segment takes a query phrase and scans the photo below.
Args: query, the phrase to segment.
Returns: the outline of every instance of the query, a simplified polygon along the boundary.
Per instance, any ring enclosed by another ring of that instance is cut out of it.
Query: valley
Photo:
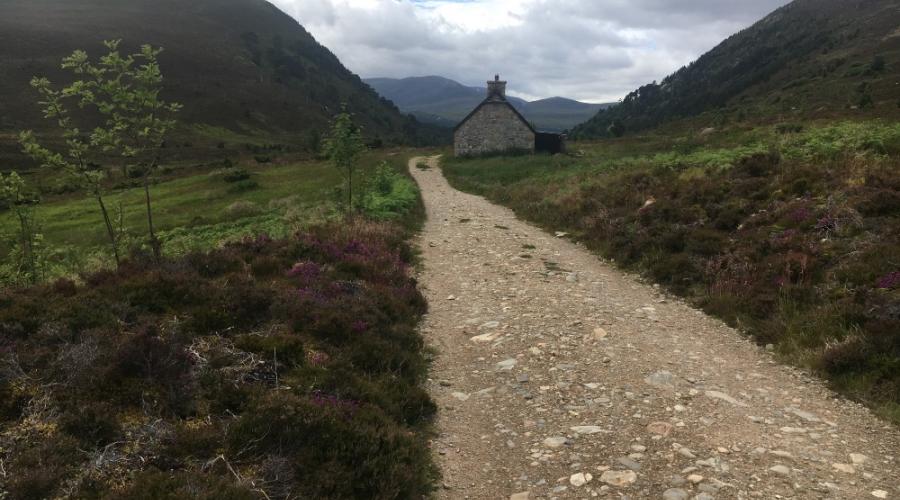
[[[590,1],[501,3],[456,0],[371,2],[267,0],[6,0],[0,6],[0,500],[85,499],[544,499],[900,499],[900,8],[894,0],[801,0],[637,2],[608,9]],[[409,74],[458,75],[488,85],[471,87],[441,76],[402,77]],[[587,102],[556,96],[529,102],[514,95],[577,95]]]

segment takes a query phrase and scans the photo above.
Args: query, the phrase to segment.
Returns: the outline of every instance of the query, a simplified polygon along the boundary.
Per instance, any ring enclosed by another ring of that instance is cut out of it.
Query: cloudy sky
[[[481,85],[496,72],[510,82],[510,93],[530,99],[559,95],[591,102],[614,102],[640,85],[659,79],[690,62],[730,35],[752,24],[789,0],[271,0],[294,17],[352,70],[363,77],[395,77],[441,75],[469,85]]]

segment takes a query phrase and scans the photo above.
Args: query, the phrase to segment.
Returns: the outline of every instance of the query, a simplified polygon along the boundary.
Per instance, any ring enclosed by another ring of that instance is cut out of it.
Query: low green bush
[[[237,194],[246,192],[258,189],[259,185],[257,181],[246,179],[248,180],[241,180],[233,183],[228,189],[228,194]]]
[[[412,210],[419,202],[419,194],[417,185],[409,178],[397,172],[387,164],[381,164],[369,179],[367,189],[361,207],[365,214],[377,220],[387,220],[400,218]]]
[[[258,215],[263,211],[256,203],[245,200],[238,200],[229,205],[225,210],[225,215],[232,219],[238,219]]]
[[[223,180],[228,183],[233,183],[242,181],[246,180],[250,178],[250,173],[246,169],[238,167],[232,167],[225,170],[222,175]]]

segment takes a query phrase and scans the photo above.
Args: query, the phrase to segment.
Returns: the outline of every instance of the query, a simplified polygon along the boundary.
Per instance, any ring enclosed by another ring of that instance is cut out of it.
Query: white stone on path
[[[677,488],[672,488],[664,492],[662,496],[663,500],[686,500],[689,498],[689,494],[685,490]]]
[[[675,375],[670,372],[662,370],[664,371],[658,371],[646,377],[644,380],[646,384],[662,389],[674,389],[676,385]]]
[[[497,363],[497,369],[503,371],[507,371],[511,370],[516,366],[517,362],[515,359],[508,359]]]
[[[855,465],[861,465],[867,462],[870,458],[863,454],[854,453],[850,453],[851,462]]]
[[[470,338],[471,341],[477,343],[489,343],[494,341],[501,337],[503,333],[500,329],[498,331],[487,333],[480,335],[474,336]]]
[[[849,464],[833,463],[832,468],[840,472],[848,474],[855,474],[856,472],[855,467]]]
[[[460,401],[467,401],[470,397],[468,394],[460,392],[454,392],[450,395]]]
[[[612,486],[621,487],[627,486],[635,482],[637,478],[637,474],[632,471],[615,471],[609,470],[602,473],[600,480]]]
[[[530,498],[530,492],[522,492],[511,495],[508,500],[529,500]]]
[[[545,446],[552,449],[559,448],[566,444],[567,440],[565,437],[551,437],[547,438],[542,442]]]
[[[724,393],[717,391],[705,391],[705,395],[708,397],[725,401],[733,405],[741,407],[747,407],[748,405],[742,402],[737,400],[730,396]]]
[[[652,422],[654,423],[648,424],[647,429],[650,433],[666,437],[671,433],[673,429],[673,425],[669,423],[665,422]]]
[[[871,492],[872,496],[879,499],[887,499],[888,497],[888,492],[884,490],[875,490]]]
[[[787,407],[786,411],[795,415],[808,422],[815,423],[822,421],[818,417],[813,414],[809,412],[804,411],[794,407]]]
[[[775,465],[777,466],[770,467],[769,470],[770,471],[780,475],[789,475],[791,471],[788,467],[781,465]]]
[[[598,426],[577,426],[569,428],[578,434],[583,434],[588,435],[607,432],[611,432],[604,429]]]
[[[591,474],[577,473],[570,476],[569,481],[572,486],[576,487],[580,487],[590,482],[593,478]]]

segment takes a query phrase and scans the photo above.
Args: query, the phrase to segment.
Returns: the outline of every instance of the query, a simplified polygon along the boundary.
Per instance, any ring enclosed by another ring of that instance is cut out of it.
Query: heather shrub
[[[194,420],[188,420],[176,426],[166,441],[165,446],[165,455],[178,464],[184,464],[188,459],[207,460],[215,457],[222,444],[222,437],[226,430],[218,425]]]
[[[226,274],[239,272],[244,266],[244,262],[240,255],[232,248],[214,250],[207,253],[196,252],[187,255],[184,260],[200,274],[203,278],[215,278]]]
[[[113,407],[105,403],[89,403],[82,406],[71,408],[62,415],[59,424],[62,431],[80,442],[83,448],[90,449],[101,447],[118,439],[122,431]]]
[[[272,395],[260,403],[257,412],[244,414],[229,432],[229,450],[232,454],[241,451],[262,458],[274,453],[287,455],[292,461],[292,470],[299,488],[295,493],[303,498],[351,498],[382,499],[415,497],[430,489],[431,471],[420,466],[429,461],[427,448],[417,445],[413,436],[400,432],[375,408],[333,395],[315,394],[305,397],[282,393]]]
[[[394,225],[355,220],[313,229],[288,239],[248,238],[208,253],[195,253],[151,265],[142,256],[123,261],[121,268],[82,276],[83,284],[64,281],[0,293],[0,418],[6,431],[0,437],[6,475],[0,475],[0,488],[14,498],[55,498],[70,490],[78,498],[277,498],[285,492],[300,498],[420,498],[428,494],[433,476],[425,431],[436,407],[421,386],[427,371],[423,343],[415,328],[426,306],[408,273],[412,253],[406,242],[409,233]],[[115,458],[115,467],[95,460],[99,453]],[[238,481],[226,460],[243,476]]]
[[[74,465],[81,461],[77,440],[66,435],[60,434],[31,443],[19,442],[12,451],[10,460],[5,465],[6,471],[16,471],[6,476],[5,483],[0,482],[0,487],[4,486],[12,498],[33,499],[52,497],[53,492],[69,477],[75,469]]]
[[[247,334],[234,339],[236,347],[244,351],[254,353],[264,358],[270,359],[273,363],[277,360],[278,365],[289,369],[298,367],[304,364],[306,357],[306,352],[302,339],[295,335],[289,334],[272,334],[268,335],[258,334]]]
[[[291,265],[290,261],[284,258],[275,256],[260,256],[253,259],[250,265],[250,271],[255,278],[265,278],[283,275]]]
[[[259,498],[258,493],[252,492],[250,488],[234,484],[232,479],[224,475],[220,476],[202,473],[178,471],[174,472],[164,472],[151,469],[140,473],[129,486],[120,492],[116,492],[105,497],[114,500],[181,500],[188,498],[199,500],[255,500]]]

